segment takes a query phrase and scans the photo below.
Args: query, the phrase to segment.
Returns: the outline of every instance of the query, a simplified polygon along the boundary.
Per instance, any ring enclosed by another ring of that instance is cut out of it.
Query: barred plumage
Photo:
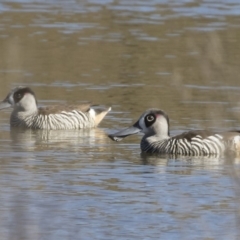
[[[26,87],[18,87],[11,91],[8,95],[0,104],[0,109],[10,107],[14,108],[10,118],[10,125],[13,127],[21,127],[35,129],[47,129],[51,130],[62,129],[73,129],[92,128],[97,126],[105,116],[112,108],[103,108],[101,109],[89,104],[74,105],[66,106],[61,105],[57,106],[51,106],[44,108],[38,108],[37,103],[34,92],[30,88]]]
[[[136,123],[131,127],[118,132],[114,134],[110,134],[109,137],[115,141],[119,141],[126,136],[141,132],[145,134],[142,139],[140,144],[142,152],[150,153],[167,154],[183,155],[192,156],[208,156],[213,155],[218,156],[222,154],[227,151],[240,152],[240,135],[239,131],[233,132],[213,133],[209,131],[198,130],[194,131],[185,132],[179,135],[171,137],[169,135],[169,119],[166,113],[159,109],[150,109],[143,113],[142,115]]]
[[[225,146],[221,139],[218,138],[217,135],[211,136],[205,139],[199,135],[194,138],[192,138],[190,142],[186,139],[175,139],[174,137],[167,139],[159,141],[152,142],[147,138],[143,138],[141,142],[141,148],[143,152],[169,154],[189,155],[194,156],[205,156],[213,154],[221,155],[220,154],[225,151]]]

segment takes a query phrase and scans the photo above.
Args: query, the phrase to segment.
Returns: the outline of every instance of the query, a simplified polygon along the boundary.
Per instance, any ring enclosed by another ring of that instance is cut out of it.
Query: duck
[[[170,136],[170,131],[169,116],[162,110],[157,108],[153,108],[145,111],[140,117],[137,122],[130,127],[108,135],[113,141],[120,141],[124,138],[130,135],[136,134],[140,132],[144,133],[140,145],[142,153],[159,154],[181,155],[186,156],[219,156],[228,152],[240,153],[240,131],[233,131],[218,133],[206,130],[191,130],[174,136]]]
[[[102,107],[103,108],[88,103],[84,104],[74,105],[59,105],[43,107],[38,107],[37,100],[35,94],[31,88],[23,86],[19,86],[10,91],[6,98],[0,103],[0,110],[12,107],[13,109],[10,118],[10,127],[18,127],[30,129],[41,129],[56,130],[73,129],[96,128],[106,115],[111,109],[111,107],[106,108]]]

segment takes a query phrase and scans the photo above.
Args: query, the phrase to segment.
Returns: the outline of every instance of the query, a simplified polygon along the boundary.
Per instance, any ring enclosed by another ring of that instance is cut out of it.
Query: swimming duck
[[[215,133],[210,131],[198,130],[189,131],[172,137],[170,137],[169,130],[169,118],[167,114],[162,110],[158,109],[149,109],[142,114],[137,122],[130,127],[115,133],[108,136],[115,141],[119,141],[128,136],[142,131],[144,135],[141,141],[141,148],[142,152],[148,153],[169,154],[182,155],[193,156],[197,156],[220,155],[229,150],[236,152],[240,152],[240,132],[231,132]]]
[[[93,128],[97,126],[111,109],[112,108],[96,108],[96,106],[90,104],[72,105],[67,106],[61,105],[42,107],[38,108],[35,93],[28,87],[24,87],[20,86],[12,90],[7,96],[0,104],[0,109],[8,108],[13,107],[10,119],[10,123],[11,127],[20,127],[34,129],[47,129],[51,130],[62,129],[72,129]]]

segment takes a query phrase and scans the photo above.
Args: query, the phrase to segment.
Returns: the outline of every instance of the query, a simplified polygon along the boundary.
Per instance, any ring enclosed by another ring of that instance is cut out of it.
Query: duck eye
[[[148,115],[147,117],[146,115],[146,120],[149,122],[153,122],[155,118],[153,115]]]
[[[14,99],[15,103],[21,100],[22,98],[22,93],[15,93],[13,97],[14,97]]]

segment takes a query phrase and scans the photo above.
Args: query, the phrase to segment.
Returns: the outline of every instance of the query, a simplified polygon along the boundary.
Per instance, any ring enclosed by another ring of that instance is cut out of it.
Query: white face
[[[33,92],[29,88],[25,87],[18,87],[11,92],[7,98],[9,103],[11,104],[15,111],[33,112],[37,110],[37,105],[35,97]]]
[[[138,123],[141,128],[143,133],[152,133],[161,136],[168,136],[168,123],[166,117],[163,115],[155,113],[148,112],[141,116]]]
[[[9,93],[5,99],[1,102],[0,103],[0,110],[6,108],[13,107],[14,109],[14,111],[19,111],[32,112],[37,110],[37,104],[34,93],[30,88],[26,87],[17,87]]]
[[[15,106],[22,108],[27,111],[31,110],[35,110],[37,106],[36,105],[36,101],[34,96],[30,93],[25,93],[21,100],[19,102],[15,103]]]

